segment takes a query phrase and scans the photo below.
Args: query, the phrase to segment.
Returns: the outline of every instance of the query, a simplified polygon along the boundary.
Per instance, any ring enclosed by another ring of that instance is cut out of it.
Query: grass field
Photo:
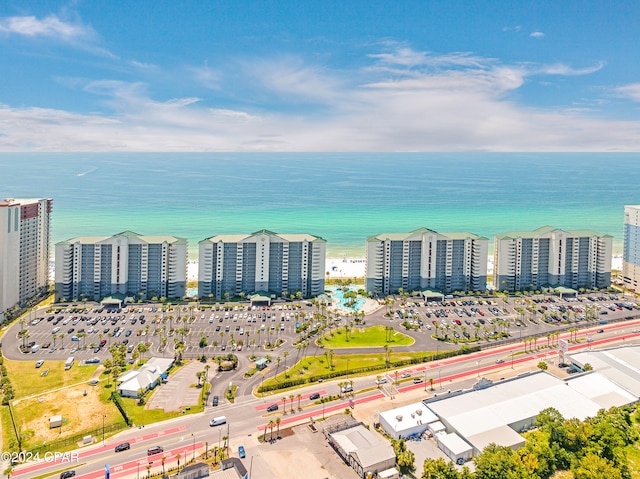
[[[36,369],[35,366],[36,361],[17,361],[4,359],[4,365],[5,365],[15,392],[15,398],[18,399],[39,394],[59,388],[83,382],[88,381],[96,370],[98,365],[79,366],[78,362],[69,370],[64,371],[64,361],[45,360],[45,362],[41,368]],[[45,377],[40,374],[49,369],[49,372]]]
[[[365,328],[353,327],[348,334],[343,327],[334,330],[320,337],[317,341],[323,346],[330,349],[366,347],[374,347],[387,345],[391,347],[396,346],[407,346],[414,343],[414,339],[404,334],[394,330],[388,332],[384,326],[373,326]]]
[[[353,371],[363,367],[378,366],[383,366],[385,363],[385,355],[383,351],[379,354],[360,354],[334,355],[331,359],[331,365],[329,365],[327,355],[310,356],[303,359],[293,366],[287,371],[278,374],[277,378],[270,377],[264,381],[264,386],[269,385],[293,378],[308,378],[321,375],[330,372],[342,372],[346,375],[348,365],[349,377],[354,376]],[[431,356],[434,353],[426,352],[402,352],[394,353],[393,351],[390,355],[391,362]],[[369,375],[376,373],[372,372],[362,373]],[[385,369],[380,369],[381,374]]]

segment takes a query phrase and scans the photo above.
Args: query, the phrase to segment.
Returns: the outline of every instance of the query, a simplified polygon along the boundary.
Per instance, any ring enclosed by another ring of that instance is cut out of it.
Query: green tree
[[[415,471],[415,457],[414,453],[407,448],[404,439],[400,439],[398,440],[392,440],[392,444],[396,457],[396,462],[400,470],[403,474],[413,472]]]
[[[519,455],[514,452],[511,448],[497,445],[492,443],[485,448],[480,455],[475,458],[476,474],[476,479],[520,479],[528,477],[526,468],[523,465]]]
[[[460,475],[454,465],[451,461],[447,461],[442,458],[436,459],[426,459],[423,466],[423,471],[420,479],[459,479]]]
[[[621,471],[616,468],[612,462],[605,458],[599,456],[593,453],[589,453],[577,461],[577,463],[572,469],[575,479],[623,479]]]

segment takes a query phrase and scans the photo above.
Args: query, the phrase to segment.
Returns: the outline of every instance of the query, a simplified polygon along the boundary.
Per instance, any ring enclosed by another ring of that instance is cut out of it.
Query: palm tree
[[[285,396],[284,395],[282,399],[283,403],[283,414],[286,414],[286,403],[287,397]]]
[[[276,423],[272,420],[269,421],[269,426],[271,429],[270,441],[273,441],[273,428],[275,424]]]
[[[279,427],[281,422],[281,418],[279,417],[276,418],[277,432],[277,438],[280,439],[281,437],[279,433]]]
[[[289,399],[290,399],[291,413],[293,413],[295,412],[293,406],[293,401],[295,397],[295,395],[294,394],[290,394]]]
[[[300,405],[301,396],[303,396],[299,393],[297,394],[298,404],[298,410],[301,410]]]

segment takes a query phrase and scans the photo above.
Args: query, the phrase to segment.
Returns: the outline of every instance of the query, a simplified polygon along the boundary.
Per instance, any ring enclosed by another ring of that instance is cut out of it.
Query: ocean
[[[364,257],[365,237],[384,232],[402,232],[424,227],[443,232],[468,231],[492,238],[494,234],[512,230],[530,230],[546,225],[567,229],[588,228],[614,236],[614,254],[622,253],[623,205],[640,203],[640,153],[205,153],[1,153],[0,158],[0,198],[50,197],[54,199],[53,243],[82,235],[111,235],[127,230],[142,234],[168,234],[189,238],[190,259],[197,259],[198,242],[213,235],[251,233],[264,228],[279,233],[310,233],[327,239],[328,257]]]

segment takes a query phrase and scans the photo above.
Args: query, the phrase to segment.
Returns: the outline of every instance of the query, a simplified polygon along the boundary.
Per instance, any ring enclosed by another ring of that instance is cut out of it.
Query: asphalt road
[[[244,396],[235,403],[206,408],[204,413],[177,418],[156,425],[130,429],[102,443],[74,452],[77,456],[60,457],[57,463],[42,461],[36,464],[17,466],[12,476],[26,478],[57,473],[63,469],[74,468],[80,479],[93,479],[104,476],[104,466],[109,463],[113,479],[136,477],[138,473],[145,475],[148,465],[155,471],[160,471],[164,454],[166,468],[177,465],[178,454],[181,460],[203,451],[205,446],[224,445],[224,436],[229,435],[232,455],[237,455],[237,447],[253,436],[262,433],[270,420],[281,419],[280,428],[343,411],[347,407],[354,407],[414,390],[424,390],[425,395],[468,387],[485,374],[505,372],[506,377],[512,365],[529,363],[533,366],[542,360],[555,361],[555,352],[551,350],[525,352],[522,344],[510,344],[472,354],[419,365],[398,371],[399,375],[406,372],[410,377],[401,379],[399,384],[394,384],[396,377],[394,373],[386,375],[388,381],[378,387],[375,383],[376,376],[353,378],[354,393],[344,395],[341,399],[321,405],[309,400],[309,395],[317,392],[323,396],[338,393],[337,381],[319,383],[297,390],[302,396],[300,403],[287,401],[286,411],[279,396],[256,397]],[[591,327],[578,332],[578,342],[571,345],[570,350],[601,347],[619,343],[640,344],[640,319],[628,322]],[[227,425],[208,427],[210,418],[221,415],[227,416]],[[147,449],[153,446],[163,446],[165,453],[161,455],[147,456]],[[133,447],[127,451],[115,453],[114,446],[126,441]],[[413,378],[435,379],[433,392],[427,382],[413,384]],[[265,409],[272,404],[279,404],[278,412],[268,413]]]

